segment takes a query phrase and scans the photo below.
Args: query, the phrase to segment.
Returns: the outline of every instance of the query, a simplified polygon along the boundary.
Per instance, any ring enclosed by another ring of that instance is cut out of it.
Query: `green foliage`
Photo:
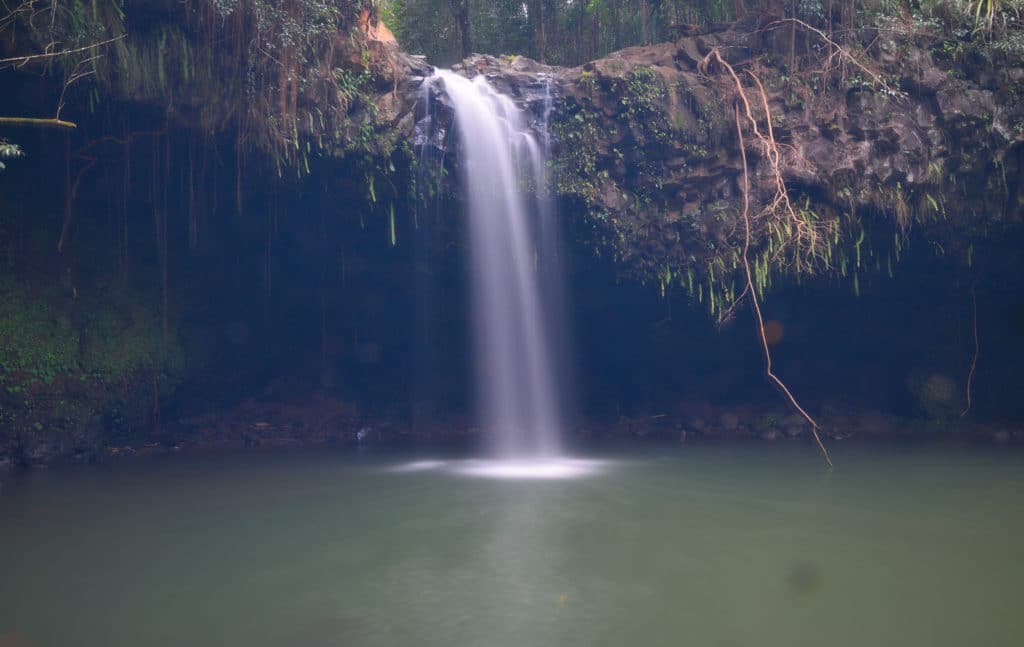
[[[44,2],[36,0],[33,4],[34,11],[28,15],[27,23],[33,31],[33,35],[53,38],[52,43],[58,44],[60,49],[69,50],[87,46],[111,37],[111,28],[117,27],[118,33],[123,33],[123,8],[124,0],[72,0]],[[40,15],[46,16],[44,20],[39,19]]]
[[[125,34],[123,0],[26,0],[0,9],[0,38],[7,38],[21,49],[20,54],[47,54],[36,61],[49,73],[62,78],[65,92],[80,79],[103,76],[105,68],[101,61],[110,51],[107,47],[111,42]]]
[[[1007,4],[1006,0],[972,0],[968,3],[967,10],[974,18],[976,29],[985,31],[989,33],[993,31],[997,14],[1001,14],[1005,4]]]
[[[197,9],[190,36],[194,48],[215,59],[207,78],[215,80],[232,79],[238,84],[230,89],[230,104],[246,117],[240,120],[241,140],[272,155],[279,172],[288,167],[301,174],[309,171],[310,158],[323,153],[375,149],[386,144],[375,137],[376,113],[369,54],[357,21],[360,9],[371,4],[365,0],[296,0],[287,4],[265,0],[242,3],[192,0]],[[221,53],[225,48],[238,54],[225,59]]]
[[[5,280],[0,283],[0,339],[4,340],[0,348],[0,373],[8,391],[39,382],[51,384],[58,376],[78,371],[77,355],[79,336],[68,318],[52,311],[44,300],[30,298],[26,291],[9,281]]]
[[[561,65],[577,65],[622,48],[640,44],[649,43],[674,40],[676,26],[682,24],[703,24],[731,20],[735,4],[721,0],[620,0],[580,0],[523,2],[519,0],[469,0],[471,40],[476,52],[495,55],[516,52],[535,59],[539,58],[537,27],[543,24],[546,62]],[[378,5],[385,20],[407,51],[424,54],[433,63],[447,67],[461,58],[458,26],[448,6],[448,0],[382,0]],[[542,21],[529,13],[538,9],[542,15]]]
[[[669,120],[665,110],[666,89],[661,77],[654,68],[647,66],[638,66],[627,75],[625,91],[620,99],[621,114],[627,121],[640,147],[650,143],[666,143],[670,135]]]
[[[442,66],[449,66],[461,59],[460,36],[457,23],[448,7],[448,0],[388,0],[382,4],[381,14],[385,22],[392,30],[406,51],[425,55],[431,63]],[[536,55],[531,49],[531,37],[524,3],[513,0],[469,0],[471,39],[477,52],[498,55],[512,52]]]
[[[910,14],[911,20],[909,27],[911,32],[930,33],[940,39],[937,49],[940,56],[954,65],[951,69],[952,76],[963,77],[964,67],[973,53],[992,63],[996,63],[997,57],[1006,56],[1020,57],[1024,54],[1024,0],[931,0],[913,8]],[[879,18],[880,23],[886,18]]]
[[[215,63],[211,52],[201,48],[195,52],[188,34],[178,26],[162,24],[152,30],[132,35],[114,45],[110,62],[100,68],[100,81],[114,88],[118,94],[135,100],[162,102],[172,93],[180,93],[184,96],[193,94],[210,98],[215,101],[229,101],[233,83],[213,79]],[[202,123],[212,119],[213,114],[200,116]],[[215,104],[203,107],[207,112],[216,109]]]
[[[983,10],[984,21],[977,22],[980,29],[986,34],[988,42],[992,50],[997,53],[1019,57],[1024,55],[1024,0],[976,0],[976,8]]]
[[[22,156],[23,152],[19,146],[9,142],[5,139],[0,139],[0,171],[6,169],[3,159],[14,159]]]
[[[156,371],[175,373],[184,368],[184,351],[172,335],[165,349],[162,338],[162,323],[158,310],[143,303],[141,296],[117,292],[84,305],[81,326],[80,362],[83,372],[95,379],[112,382],[135,378],[139,372],[149,373]]]
[[[131,421],[140,422],[149,415],[154,384],[165,397],[185,374],[185,346],[176,338],[176,325],[171,326],[166,344],[162,338],[162,324],[157,303],[150,292],[108,286],[87,296],[74,297],[56,288],[49,289],[20,285],[7,276],[0,277],[0,433],[77,433],[101,427],[109,435],[111,423],[123,428]]]
[[[559,111],[551,125],[551,130],[555,140],[559,142],[558,156],[554,162],[556,187],[558,192],[565,195],[576,195],[588,201],[594,198],[595,182],[598,178],[597,161],[598,154],[597,145],[601,138],[599,115],[591,110],[574,104],[569,110]]]
[[[38,384],[50,385],[59,377],[94,380],[103,383],[118,384],[155,371],[171,374],[182,371],[185,364],[185,348],[172,335],[165,346],[162,339],[162,322],[158,311],[144,294],[112,289],[91,298],[79,298],[73,304],[53,290],[31,292],[6,278],[0,280],[0,337],[5,341],[0,347],[0,373],[8,390],[19,390]]]
[[[270,154],[279,170],[290,168],[300,174],[308,172],[313,156],[357,150],[387,151],[394,143],[379,137],[372,66],[385,63],[372,61],[357,20],[361,9],[373,6],[371,0],[293,0],[284,4],[273,0],[185,0],[184,19],[137,20],[127,30],[121,0],[38,1],[33,4],[34,11],[0,23],[0,37],[9,36],[13,41],[26,34],[38,50],[84,48],[77,54],[51,58],[51,71],[63,73],[65,80],[82,78],[112,89],[115,96],[137,102],[165,106],[167,111],[188,115],[198,129],[211,133],[236,128],[240,145]],[[103,50],[88,46],[108,41]],[[32,19],[45,13],[46,20]]]

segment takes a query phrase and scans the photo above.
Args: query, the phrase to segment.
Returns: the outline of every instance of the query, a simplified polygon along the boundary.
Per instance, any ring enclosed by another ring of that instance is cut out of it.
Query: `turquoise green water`
[[[598,473],[572,480],[492,480],[452,474],[452,464],[418,471],[393,471],[412,458],[391,455],[303,454],[174,460],[4,476],[0,499],[0,646],[239,645],[422,645],[457,646],[596,645],[794,646],[849,645],[947,646],[1024,644],[1024,456],[977,450],[834,447],[835,471],[825,471],[810,446],[759,446],[699,447],[600,457],[609,461]]]

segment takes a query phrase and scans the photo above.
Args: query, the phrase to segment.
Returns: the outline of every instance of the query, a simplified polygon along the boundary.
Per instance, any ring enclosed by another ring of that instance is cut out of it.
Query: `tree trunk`
[[[469,6],[469,0],[448,0],[448,5],[457,22],[461,39],[461,53],[463,58],[467,58],[471,55],[472,51],[470,29]]]
[[[620,44],[622,40],[621,34],[623,30],[622,25],[620,8],[620,4],[619,0],[612,0],[610,4],[610,14],[611,25],[608,29],[609,33],[609,38],[608,45],[610,50],[615,50],[620,49]],[[598,10],[595,10],[595,21],[598,21],[597,14]]]
[[[641,44],[645,46],[649,44],[649,5],[648,0],[640,0],[639,7],[640,12],[641,40]]]
[[[585,50],[584,41],[584,34],[583,30],[586,13],[586,5],[584,0],[581,0],[581,6],[579,10],[579,15],[576,21],[576,32],[575,47],[576,57],[571,64],[577,64],[585,60],[584,54]]]
[[[796,73],[796,58],[795,54],[796,42],[796,22],[790,22],[789,45],[789,72],[791,75]],[[798,7],[797,0],[790,0],[790,18],[796,19]]]
[[[535,50],[538,62],[546,63],[546,41],[545,20],[543,8],[543,0],[530,0],[527,4],[528,16],[528,20],[534,30]]]

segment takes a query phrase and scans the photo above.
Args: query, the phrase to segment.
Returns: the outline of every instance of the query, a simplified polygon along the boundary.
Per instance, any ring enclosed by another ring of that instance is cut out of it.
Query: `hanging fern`
[[[16,144],[11,143],[4,139],[0,139],[0,170],[5,169],[4,159],[14,159],[22,156],[23,152],[20,147]]]

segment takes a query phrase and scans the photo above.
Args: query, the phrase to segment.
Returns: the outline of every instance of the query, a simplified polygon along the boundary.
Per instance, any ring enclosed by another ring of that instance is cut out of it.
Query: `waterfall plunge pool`
[[[1024,456],[981,449],[836,446],[836,470],[827,472],[809,445],[703,447],[590,456],[580,460],[594,471],[571,479],[466,478],[478,462],[459,457],[378,453],[235,455],[218,458],[186,457],[1,476],[0,503],[0,646],[331,645],[509,645],[914,646],[1017,645],[1024,630],[1024,571],[1018,549],[1024,522]]]

